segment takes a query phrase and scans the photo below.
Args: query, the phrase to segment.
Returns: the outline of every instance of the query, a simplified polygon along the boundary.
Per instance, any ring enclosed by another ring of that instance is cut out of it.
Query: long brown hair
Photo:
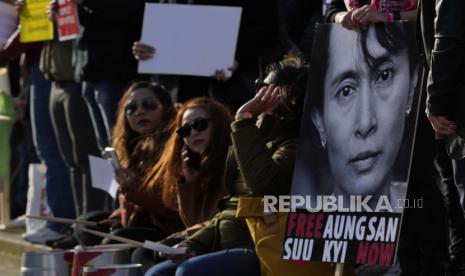
[[[171,133],[174,118],[176,114],[175,108],[167,91],[161,85],[144,81],[140,81],[132,84],[124,94],[119,102],[117,113],[117,120],[113,132],[113,146],[116,152],[121,165],[124,168],[141,169],[136,167],[141,166],[150,166],[144,161],[158,159],[158,155],[162,146]],[[125,109],[132,92],[145,88],[151,90],[158,101],[163,107],[163,114],[160,123],[152,133],[144,135],[137,134],[129,125],[126,115]]]
[[[174,123],[175,129],[181,126],[184,113],[188,110],[200,108],[209,113],[212,130],[210,142],[201,157],[201,166],[199,179],[204,185],[205,193],[213,193],[220,189],[221,187],[228,146],[230,145],[230,124],[232,120],[231,113],[227,107],[214,99],[202,97],[191,99],[179,108],[177,116]],[[182,161],[181,154],[184,144],[183,139],[175,132],[173,132],[166,145],[164,152],[150,174],[152,175],[148,188],[153,189],[155,185],[163,185],[163,197],[166,202],[174,203],[176,195],[175,184],[182,176]]]

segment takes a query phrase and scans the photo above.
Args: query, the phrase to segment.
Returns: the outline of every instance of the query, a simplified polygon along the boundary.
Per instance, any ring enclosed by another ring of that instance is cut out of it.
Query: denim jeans
[[[30,111],[34,145],[41,160],[47,168],[46,173],[46,188],[48,204],[54,216],[58,217],[71,218],[75,217],[73,198],[71,188],[69,171],[60,153],[55,135],[52,126],[49,109],[49,103],[51,87],[50,82],[46,80],[41,72],[39,71],[38,64],[34,64],[31,68],[31,98]],[[69,229],[69,225],[52,222],[47,222],[47,227],[58,232],[63,232]]]
[[[87,103],[90,113],[99,148],[102,152],[106,146],[111,145],[111,131],[116,121],[116,115],[118,103],[122,96],[127,83],[125,82],[113,80],[115,81],[106,81],[84,82],[83,89],[83,96]]]
[[[465,159],[457,159],[459,160],[450,159],[446,151],[445,140],[437,140],[437,154],[435,164],[441,179],[440,184],[440,189],[443,196],[444,203],[446,210],[450,241],[449,250],[452,262],[458,262],[465,263],[465,228],[464,205],[465,168]]]
[[[249,249],[235,248],[237,249],[228,249],[191,258],[178,265],[172,261],[166,261],[152,267],[145,274],[145,276],[158,276],[173,275],[180,276],[201,275],[244,276],[259,276],[260,272],[259,261],[254,251]]]

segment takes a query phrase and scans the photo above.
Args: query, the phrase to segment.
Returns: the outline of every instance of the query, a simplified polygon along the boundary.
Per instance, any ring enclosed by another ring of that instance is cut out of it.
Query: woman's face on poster
[[[416,81],[415,77],[411,76],[409,66],[408,49],[400,49],[396,54],[392,54],[378,42],[374,27],[369,29],[367,35],[367,50],[373,59],[373,64],[369,65],[362,49],[360,33],[340,28],[331,28],[330,35],[328,68],[324,81],[324,100],[323,113],[314,113],[312,118],[320,134],[323,146],[327,149],[330,171],[334,178],[334,193],[350,195],[378,195],[387,189],[389,181],[389,176],[402,142],[405,120],[411,106],[411,99]]]

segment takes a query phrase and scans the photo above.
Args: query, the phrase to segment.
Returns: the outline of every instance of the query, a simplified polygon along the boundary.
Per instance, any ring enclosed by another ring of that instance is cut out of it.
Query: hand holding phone
[[[184,176],[187,182],[191,182],[192,181],[198,176],[201,166],[201,155],[191,150],[189,147],[185,146],[182,151],[181,155],[183,167],[183,170]]]
[[[109,159],[114,170],[118,170],[122,168],[121,167],[119,163],[119,161],[117,157],[115,149],[111,147],[106,147],[104,151],[105,151],[106,158]]]

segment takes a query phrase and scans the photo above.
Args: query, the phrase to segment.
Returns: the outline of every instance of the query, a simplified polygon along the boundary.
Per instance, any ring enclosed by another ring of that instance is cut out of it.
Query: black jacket
[[[461,128],[462,135],[465,137],[464,127],[465,119],[465,77],[465,37],[465,1],[461,0],[422,0],[420,4],[420,22],[422,33],[423,47],[429,69],[428,80],[428,88],[427,111],[434,115],[440,115],[447,116],[458,123]]]
[[[461,0],[422,0],[420,3],[419,25],[421,29],[421,40],[428,69],[427,94],[427,104],[426,108],[428,113],[437,116],[446,116],[457,123],[458,129],[458,134],[465,139],[465,28],[465,1]],[[461,149],[465,153],[465,148],[462,144]]]
[[[140,38],[142,26],[144,7],[145,3],[151,1],[141,0],[85,0],[80,4],[84,12],[80,14],[81,22],[84,27],[84,32],[81,46],[88,56],[84,58],[82,70],[80,73],[83,80],[91,81],[108,80],[120,80],[127,81],[133,79],[137,73],[137,63],[132,53],[132,44]]]

